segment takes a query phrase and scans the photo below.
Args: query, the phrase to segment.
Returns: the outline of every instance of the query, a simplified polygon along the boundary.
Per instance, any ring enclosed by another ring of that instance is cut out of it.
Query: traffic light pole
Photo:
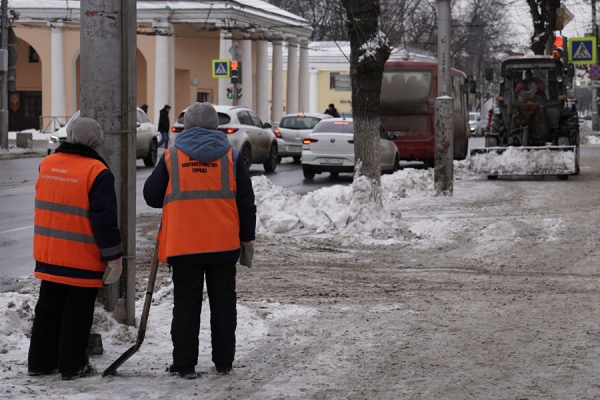
[[[8,69],[3,66],[0,69],[0,76],[1,80],[0,87],[0,149],[8,150],[8,130],[9,126],[8,115]],[[8,11],[7,6],[8,0],[2,0],[1,7],[1,13],[0,17],[1,21],[0,44],[0,51],[2,51],[7,59],[8,57]]]

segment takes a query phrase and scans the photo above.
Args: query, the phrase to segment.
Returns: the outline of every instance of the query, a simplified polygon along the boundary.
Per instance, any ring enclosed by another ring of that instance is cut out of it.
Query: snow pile
[[[278,234],[293,235],[340,235],[349,236],[356,235],[358,239],[402,239],[403,235],[400,222],[401,216],[398,210],[398,202],[407,196],[417,194],[427,196],[433,194],[433,169],[425,170],[407,169],[381,177],[382,187],[382,209],[365,199],[371,196],[371,185],[365,177],[356,178],[350,186],[338,185],[313,191],[303,195],[296,194],[289,190],[275,185],[265,176],[252,177],[257,207],[257,233],[268,235]]]
[[[472,154],[470,158],[471,168],[473,172],[481,174],[496,175],[505,175],[556,174],[575,173],[576,154],[572,146],[573,151],[566,151],[562,150],[557,147],[545,147],[541,148],[527,147],[511,147],[505,148],[501,147],[491,148],[485,148],[486,152],[478,154]]]

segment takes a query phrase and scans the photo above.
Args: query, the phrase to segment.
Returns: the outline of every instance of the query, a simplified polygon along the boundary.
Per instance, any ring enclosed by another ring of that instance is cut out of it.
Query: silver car
[[[270,172],[275,171],[278,161],[278,148],[277,141],[269,123],[263,123],[253,110],[240,106],[223,106],[215,105],[214,107],[218,114],[219,120],[219,124],[218,129],[226,134],[232,146],[238,150],[248,168],[254,163],[263,164],[265,171]],[[187,108],[180,113],[172,128],[169,140],[169,145],[173,144],[176,138],[183,130],[183,121]]]
[[[137,107],[136,114],[136,159],[143,159],[144,165],[150,167],[155,165],[157,160],[157,155],[158,143],[160,139],[160,135],[154,126],[149,120],[145,112],[141,109]],[[59,145],[67,140],[67,128],[70,122],[80,117],[80,111],[77,111],[67,123],[67,124],[51,134],[49,138],[48,147],[48,154],[53,153]]]
[[[316,125],[312,132],[303,141],[302,159],[301,161],[304,178],[311,181],[317,173],[329,172],[332,177],[336,177],[341,173],[353,173],[355,164],[354,145],[354,127],[352,118],[333,118],[323,120]],[[394,136],[389,134],[380,124],[380,146],[381,168],[382,172],[392,173],[400,169],[398,148],[393,140]]]
[[[277,128],[274,129],[274,133],[277,138],[278,144],[278,153],[279,151],[278,161],[281,162],[282,157],[292,157],[297,164],[300,161],[302,153],[302,142],[305,137],[312,132],[317,123],[324,119],[332,118],[331,115],[320,113],[297,113],[283,116]]]

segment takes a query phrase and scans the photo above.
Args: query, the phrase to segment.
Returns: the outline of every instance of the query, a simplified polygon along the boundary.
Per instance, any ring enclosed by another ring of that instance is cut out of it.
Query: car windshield
[[[476,121],[476,115],[471,113],[469,115],[469,121],[472,122]]]
[[[353,134],[353,122],[345,120],[341,121],[322,121],[314,127],[313,133],[324,132],[332,133],[336,133]]]
[[[282,128],[302,130],[307,129],[313,129],[317,124],[320,120],[319,118],[303,116],[292,116],[288,117],[284,117],[281,121],[279,127]]]

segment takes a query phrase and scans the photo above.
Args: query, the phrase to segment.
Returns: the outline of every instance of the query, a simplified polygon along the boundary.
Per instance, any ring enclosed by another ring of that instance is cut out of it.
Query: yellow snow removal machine
[[[568,104],[566,89],[572,82],[573,68],[560,59],[547,56],[529,56],[527,57],[511,57],[503,61],[500,68],[500,89],[490,131],[485,134],[485,148],[475,148],[470,150],[470,169],[476,173],[487,175],[489,179],[495,179],[499,176],[524,175],[555,175],[563,179],[579,173],[579,121],[576,107]],[[493,80],[493,71],[489,68],[486,72],[486,79]]]

